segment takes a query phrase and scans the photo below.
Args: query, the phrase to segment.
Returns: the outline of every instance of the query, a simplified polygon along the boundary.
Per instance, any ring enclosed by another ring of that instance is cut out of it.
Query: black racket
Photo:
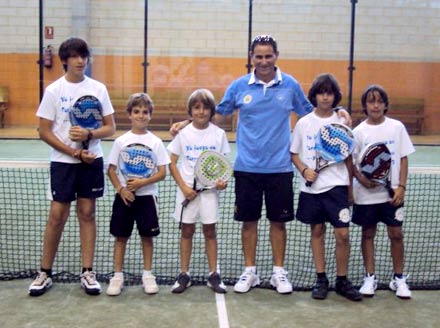
[[[342,124],[337,123],[333,123],[321,127],[319,132],[315,137],[315,141],[316,163],[315,172],[319,173],[323,169],[333,164],[342,162],[353,152],[354,146],[354,137],[350,128]],[[310,187],[313,183],[307,180],[306,186]]]
[[[77,99],[74,104],[71,108],[69,114],[70,121],[72,126],[79,126],[86,129],[90,130],[99,128],[102,124],[103,117],[102,112],[102,107],[101,103],[97,97],[90,95],[86,95]],[[82,142],[82,149],[88,149],[90,139]]]
[[[380,184],[384,186],[387,190],[392,199],[394,195],[394,191],[391,186],[390,176],[392,159],[391,158],[391,154],[387,146],[383,143],[379,142],[367,146],[363,153],[361,162],[360,163],[360,170],[363,175],[368,179],[372,181]]]

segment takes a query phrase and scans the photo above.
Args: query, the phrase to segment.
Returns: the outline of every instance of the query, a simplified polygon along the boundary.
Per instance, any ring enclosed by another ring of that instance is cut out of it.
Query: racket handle
[[[181,204],[184,208],[185,207],[189,204],[190,200],[189,199],[185,199]]]
[[[306,181],[305,185],[308,187],[310,187],[311,186],[313,182],[309,181]]]

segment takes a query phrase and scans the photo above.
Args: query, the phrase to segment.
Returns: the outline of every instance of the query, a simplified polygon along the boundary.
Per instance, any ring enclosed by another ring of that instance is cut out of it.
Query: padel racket
[[[156,167],[157,162],[156,157],[151,148],[145,145],[136,143],[125,146],[120,152],[119,157],[119,168],[122,174],[127,180],[137,178],[148,178],[153,174]]]
[[[122,148],[119,155],[119,162],[118,160],[119,169],[122,174],[127,181],[131,179],[140,178],[147,178],[151,176],[154,172],[157,164],[157,159],[151,148],[143,144],[136,143],[130,144]],[[128,204],[129,207],[131,204]]]
[[[224,181],[228,181],[232,175],[233,170],[231,164],[227,158],[223,155],[215,151],[207,150],[202,153],[198,158],[195,165],[194,172],[194,182],[193,189],[198,193],[207,190],[215,188],[217,181],[221,180]],[[181,203],[184,207],[188,204],[190,200],[186,199]],[[197,188],[198,184],[201,187]]]
[[[391,158],[391,154],[387,146],[383,143],[379,142],[380,143],[376,143],[368,145],[364,151],[362,157],[360,164],[360,170],[363,175],[368,179],[374,182],[376,182],[384,186],[387,190],[392,199],[394,195],[394,191],[391,186],[390,176],[392,159]]]
[[[325,168],[333,164],[339,163],[343,161],[353,152],[354,146],[354,137],[351,129],[344,125],[339,123],[333,123],[321,127],[315,138],[316,166],[314,171],[318,173]],[[307,181],[306,186],[311,186],[313,182]]]
[[[69,115],[70,121],[72,126],[79,126],[86,129],[95,129],[99,128],[102,124],[103,117],[102,112],[102,107],[101,103],[97,97],[90,95],[86,95],[77,99],[74,103],[70,110]],[[83,149],[88,149],[89,144],[89,140],[87,140],[82,142]]]

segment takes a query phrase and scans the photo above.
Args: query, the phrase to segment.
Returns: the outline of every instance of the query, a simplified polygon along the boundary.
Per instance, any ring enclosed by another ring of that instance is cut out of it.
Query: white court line
[[[226,306],[224,294],[215,293],[216,297],[216,301],[217,311],[218,316],[219,328],[229,328],[229,323]]]

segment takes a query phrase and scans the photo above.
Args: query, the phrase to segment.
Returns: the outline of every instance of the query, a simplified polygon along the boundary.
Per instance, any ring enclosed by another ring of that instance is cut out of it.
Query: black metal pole
[[[147,78],[148,80],[147,69],[149,64],[147,60],[148,60],[148,0],[145,0],[144,11],[144,45],[143,64],[142,62],[143,68],[143,73],[144,79],[143,92],[147,94]]]
[[[41,103],[44,91],[44,76],[43,55],[43,46],[44,48],[43,39],[43,0],[40,0],[39,3],[39,59],[36,64],[39,64],[39,99]]]
[[[253,0],[249,0],[249,14],[248,33],[248,38],[247,57],[247,62],[246,69],[247,67],[247,72],[250,73],[252,68],[251,59],[249,54],[250,54],[252,38],[252,9],[253,11],[252,4]]]
[[[351,29],[350,44],[349,65],[348,69],[349,71],[348,92],[348,100],[347,109],[350,114],[352,111],[352,97],[353,77],[353,73],[355,69],[354,64],[353,66],[354,60],[354,48],[355,26],[355,11],[357,0],[351,0],[352,7],[351,16]]]

